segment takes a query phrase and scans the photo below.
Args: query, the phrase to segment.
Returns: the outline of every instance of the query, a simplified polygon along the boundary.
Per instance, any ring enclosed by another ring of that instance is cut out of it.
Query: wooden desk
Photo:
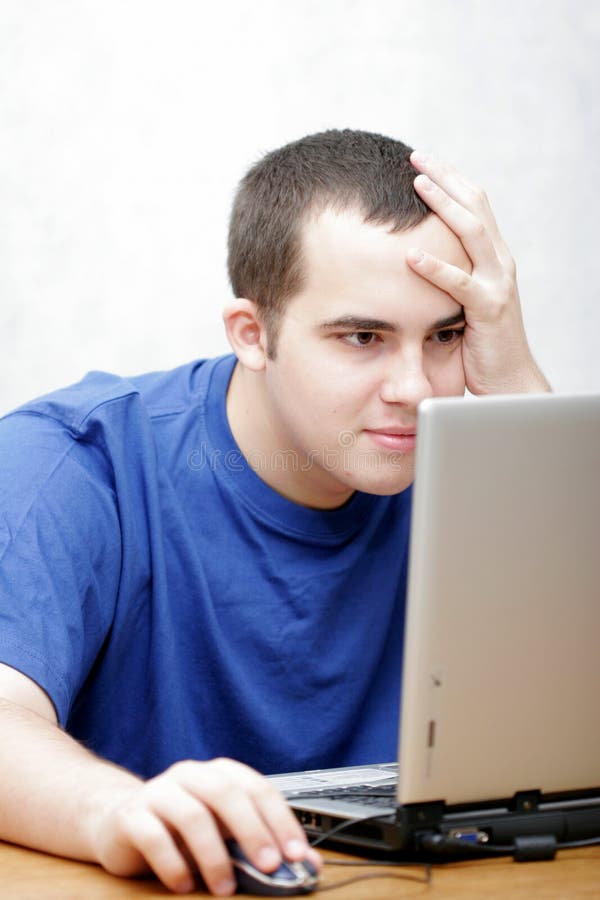
[[[350,885],[326,893],[333,900],[397,900],[404,897],[425,897],[435,900],[494,900],[498,898],[517,900],[568,900],[600,897],[600,847],[560,852],[554,862],[515,863],[504,859],[485,860],[434,867],[430,885],[418,880],[423,878],[423,867],[387,869],[326,866],[322,880],[324,887],[357,874],[389,872],[409,876],[403,879],[383,877]],[[117,878],[92,865],[60,859],[0,842],[0,897],[4,900],[115,900],[135,897],[156,898],[175,897],[154,880],[133,880]],[[340,858],[340,854],[325,851],[324,858]]]

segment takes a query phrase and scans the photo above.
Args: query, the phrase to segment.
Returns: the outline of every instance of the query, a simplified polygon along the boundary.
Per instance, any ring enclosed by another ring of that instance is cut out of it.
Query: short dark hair
[[[413,184],[416,172],[408,160],[412,148],[401,142],[378,134],[346,129],[327,131],[307,136],[271,152],[258,161],[240,182],[231,213],[228,244],[228,268],[231,284],[236,296],[253,300],[257,305],[267,330],[269,355],[274,356],[279,321],[287,301],[301,288],[303,275],[301,255],[301,225],[311,211],[330,206],[339,210],[355,208],[364,215],[364,221],[376,224],[389,224],[392,232],[414,227],[431,212],[416,193]]]

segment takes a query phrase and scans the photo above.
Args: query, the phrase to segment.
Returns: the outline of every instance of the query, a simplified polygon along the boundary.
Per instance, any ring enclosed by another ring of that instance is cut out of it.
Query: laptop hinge
[[[445,814],[446,806],[445,801],[433,801],[431,802],[401,805],[397,808],[396,815],[396,824],[415,829],[419,829],[435,827],[441,822]]]
[[[536,790],[516,792],[508,804],[508,810],[515,811],[521,813],[536,811],[538,809],[542,795],[540,790]]]

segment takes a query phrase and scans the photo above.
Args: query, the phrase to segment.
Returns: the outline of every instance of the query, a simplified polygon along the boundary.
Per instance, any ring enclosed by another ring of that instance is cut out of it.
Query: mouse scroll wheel
[[[280,867],[269,875],[270,880],[286,882],[302,885],[307,882],[312,882],[313,877],[312,872],[308,874],[306,865],[299,862],[292,862],[285,860]],[[316,877],[316,870],[314,874]]]
[[[297,878],[311,884],[316,880],[318,874],[315,866],[306,859],[303,863],[286,861],[285,865],[289,867],[295,874]]]

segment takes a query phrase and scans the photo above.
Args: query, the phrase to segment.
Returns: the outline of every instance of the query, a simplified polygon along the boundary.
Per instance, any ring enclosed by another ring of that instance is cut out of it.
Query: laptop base
[[[419,862],[441,862],[501,855],[513,855],[517,860],[536,859],[550,859],[561,846],[576,841],[600,841],[600,789],[572,795],[542,795],[539,791],[521,792],[508,800],[491,802],[467,809],[447,806],[444,801],[400,806],[392,813],[359,820],[349,820],[331,813],[295,808],[294,812],[310,838],[324,840],[328,844],[361,855]],[[335,830],[330,839],[325,836]]]

